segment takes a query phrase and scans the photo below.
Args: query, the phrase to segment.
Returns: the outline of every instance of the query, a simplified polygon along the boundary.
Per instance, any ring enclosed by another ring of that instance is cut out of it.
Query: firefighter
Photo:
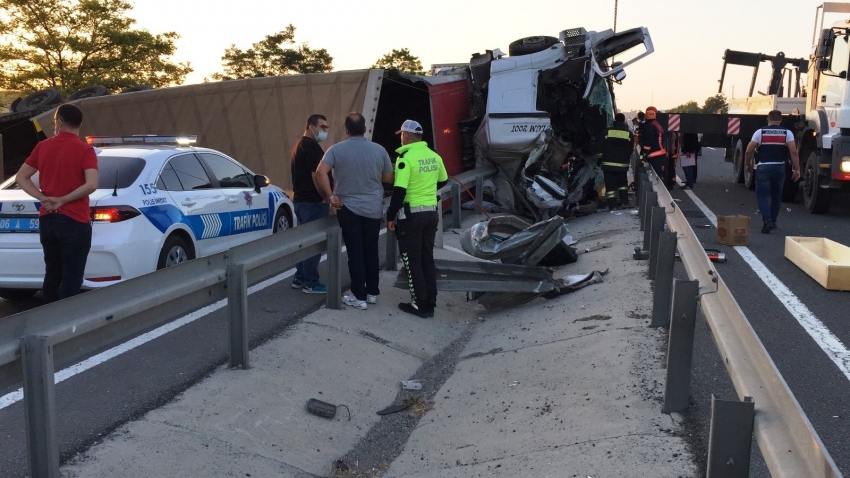
[[[422,318],[433,317],[436,304],[437,290],[437,279],[433,253],[439,218],[437,190],[447,183],[448,176],[441,157],[429,148],[422,139],[423,129],[419,122],[407,119],[398,132],[402,146],[395,151],[400,154],[396,162],[393,194],[387,212],[387,228],[395,232],[404,266],[407,271],[411,302],[398,304],[399,309]]]
[[[625,115],[617,112],[613,125],[608,130],[605,139],[601,165],[603,171],[606,190],[606,197],[609,208],[613,209],[619,206],[627,206],[629,202],[627,173],[629,169],[634,137],[625,122]]]
[[[641,130],[640,136],[641,144],[641,155],[643,159],[648,161],[658,176],[664,182],[668,162],[667,153],[664,147],[664,131],[656,119],[657,111],[656,107],[650,106],[645,110],[645,121]]]

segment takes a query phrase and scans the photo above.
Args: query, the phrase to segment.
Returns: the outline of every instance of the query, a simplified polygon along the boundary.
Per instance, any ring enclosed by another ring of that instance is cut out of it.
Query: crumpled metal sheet
[[[489,220],[476,224],[461,233],[460,241],[462,249],[467,253],[475,257],[490,260],[501,260],[507,263],[531,265],[535,265],[568,234],[568,230],[561,217],[557,216],[534,224],[516,216],[495,216]]]

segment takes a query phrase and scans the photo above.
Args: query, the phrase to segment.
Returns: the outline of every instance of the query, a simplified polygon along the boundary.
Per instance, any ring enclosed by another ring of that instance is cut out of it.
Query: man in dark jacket
[[[613,124],[607,132],[605,139],[601,165],[604,175],[606,190],[606,196],[609,208],[613,209],[619,206],[627,206],[629,202],[627,173],[629,168],[634,137],[625,122],[625,116],[621,113],[617,113]]]
[[[645,121],[641,130],[640,136],[641,146],[641,154],[642,158],[648,161],[659,178],[664,180],[667,169],[667,152],[664,145],[664,131],[656,119],[657,111],[655,107],[651,106],[646,109],[645,116]]]

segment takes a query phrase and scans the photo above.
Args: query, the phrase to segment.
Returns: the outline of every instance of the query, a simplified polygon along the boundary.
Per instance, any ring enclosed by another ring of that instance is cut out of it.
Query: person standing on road
[[[89,197],[98,187],[98,160],[93,147],[80,140],[79,131],[83,118],[83,113],[76,105],[62,104],[56,110],[53,121],[54,136],[38,143],[17,174],[16,180],[22,190],[39,201],[39,236],[44,251],[45,269],[43,292],[45,302],[51,302],[78,294],[82,286],[87,258],[91,245],[92,230]],[[39,172],[39,188],[33,183],[32,176]]]
[[[387,213],[387,228],[395,231],[403,263],[407,271],[411,302],[398,304],[399,309],[422,318],[433,317],[436,305],[437,281],[433,252],[439,219],[437,190],[447,183],[448,177],[441,157],[429,148],[423,138],[423,127],[415,120],[406,120],[398,132],[402,146],[395,151],[400,155],[396,162],[393,194]]]
[[[666,182],[667,159],[667,152],[664,147],[664,131],[656,119],[657,111],[656,107],[650,106],[645,110],[645,120],[641,129],[640,135],[641,147],[641,155],[643,159],[648,161],[659,178]]]
[[[321,194],[337,212],[337,218],[347,250],[349,271],[351,280],[351,294],[343,296],[343,303],[362,310],[367,310],[367,303],[376,303],[379,292],[379,240],[381,221],[383,217],[383,183],[392,183],[394,178],[392,162],[385,149],[365,138],[366,128],[365,118],[359,113],[353,112],[346,117],[344,125],[348,138],[328,149],[318,166],[316,176]],[[333,169],[336,180],[336,190],[332,189],[328,175]]]
[[[308,117],[304,133],[293,149],[291,157],[291,173],[294,194],[293,201],[296,216],[300,225],[325,218],[329,215],[329,206],[320,193],[316,170],[324,154],[323,150],[319,144],[327,139],[328,131],[328,125],[325,115],[314,114]],[[326,285],[321,284],[318,266],[322,255],[316,255],[297,264],[292,286],[296,289],[301,288],[303,293],[327,293]],[[333,188],[333,178],[328,174],[329,185]]]
[[[793,133],[780,125],[782,119],[781,112],[777,110],[773,110],[768,113],[768,126],[756,131],[747,147],[745,158],[748,171],[755,173],[756,196],[758,205],[764,224],[761,232],[767,234],[777,228],[776,223],[781,206],[782,193],[785,180],[785,165],[787,156],[790,155],[792,166],[792,181],[800,180],[800,169],[798,153]],[[758,161],[753,160],[758,147]]]
[[[619,206],[627,206],[629,202],[627,173],[629,169],[634,138],[625,121],[625,114],[617,113],[614,118],[614,122],[607,132],[603,148],[601,167],[603,171],[606,190],[606,197],[609,208],[613,209]]]

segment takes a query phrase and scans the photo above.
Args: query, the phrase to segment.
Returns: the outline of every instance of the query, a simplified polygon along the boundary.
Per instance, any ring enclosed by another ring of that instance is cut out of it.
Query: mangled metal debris
[[[461,233],[461,247],[467,253],[475,257],[490,260],[500,260],[506,264],[517,264],[533,266],[559,266],[575,262],[578,257],[570,246],[572,239],[568,234],[568,230],[561,217],[555,217],[533,224],[519,217],[506,215],[507,216],[496,216],[486,221],[478,223]]]

